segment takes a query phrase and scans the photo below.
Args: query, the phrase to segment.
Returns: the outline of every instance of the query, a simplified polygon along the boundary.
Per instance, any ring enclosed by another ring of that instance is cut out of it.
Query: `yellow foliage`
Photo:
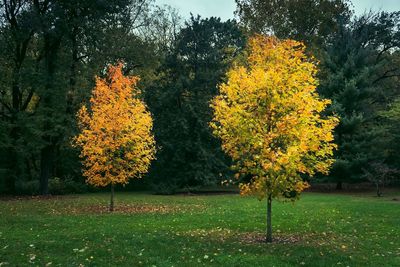
[[[214,116],[211,125],[215,134],[222,140],[222,149],[234,159],[236,171],[242,174],[249,174],[253,177],[250,183],[240,185],[241,194],[255,194],[261,199],[267,196],[280,197],[291,190],[300,193],[309,185],[302,181],[301,174],[312,176],[317,172],[328,173],[329,169],[333,162],[332,155],[336,145],[332,143],[334,138],[332,131],[339,121],[336,117],[325,117],[321,114],[330,103],[330,100],[320,98],[316,91],[318,83],[316,77],[317,71],[316,64],[305,55],[305,47],[302,43],[292,40],[280,40],[274,37],[257,35],[249,40],[249,49],[246,64],[234,66],[227,74],[227,82],[220,86],[220,93],[213,101],[211,105],[214,111]]]
[[[82,148],[80,155],[85,167],[83,174],[87,179],[87,183],[97,186],[106,186],[110,184],[127,184],[130,178],[139,178],[147,172],[155,153],[155,142],[152,133],[152,117],[145,104],[140,98],[140,92],[136,85],[139,78],[135,77],[124,76],[122,72],[122,63],[115,66],[109,66],[106,79],[96,77],[96,85],[92,92],[89,109],[83,104],[77,115],[80,133],[74,140],[74,144]]]

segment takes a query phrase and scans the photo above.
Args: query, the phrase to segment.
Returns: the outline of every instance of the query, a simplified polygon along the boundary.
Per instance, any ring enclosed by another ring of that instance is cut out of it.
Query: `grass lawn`
[[[280,242],[272,244],[264,244],[258,241],[264,232],[266,204],[253,198],[234,195],[192,196],[158,196],[141,193],[116,193],[116,212],[112,215],[105,211],[109,198],[109,194],[91,194],[44,199],[0,200],[0,266],[106,266],[296,266],[400,266],[400,201],[392,201],[393,197],[379,198],[368,195],[348,195],[305,193],[300,201],[294,204],[273,202],[273,229]]]

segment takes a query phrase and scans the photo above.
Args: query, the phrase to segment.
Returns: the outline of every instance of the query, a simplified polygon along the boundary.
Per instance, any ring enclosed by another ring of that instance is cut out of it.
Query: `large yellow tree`
[[[332,132],[339,120],[334,117],[326,117],[321,114],[331,101],[320,98],[316,91],[318,83],[316,78],[317,68],[313,60],[305,55],[305,47],[302,43],[292,40],[279,40],[274,37],[255,35],[249,42],[245,63],[235,65],[227,74],[227,82],[220,86],[220,93],[213,101],[211,105],[214,111],[214,116],[211,126],[215,133],[222,141],[223,150],[233,158],[238,177],[244,175],[252,177],[250,182],[240,184],[241,194],[255,194],[260,200],[267,197],[267,229],[266,242],[272,242],[272,230],[271,217],[272,199],[287,199],[288,194],[296,196],[309,185],[301,179],[304,175],[313,176],[316,172],[327,173],[333,162],[332,155],[336,146],[332,142],[334,138]]]
[[[87,179],[87,183],[96,186],[103,187],[111,185],[111,192],[110,211],[114,210],[114,184],[127,184],[130,178],[140,178],[148,170],[155,153],[155,143],[152,131],[152,118],[145,104],[140,97],[140,90],[135,86],[140,78],[133,76],[124,76],[122,72],[123,64],[121,63],[114,66],[110,65],[105,79],[96,77],[96,84],[93,90],[89,109],[83,104],[77,115],[80,133],[74,140],[76,145],[82,148],[80,155],[85,167],[83,174]]]

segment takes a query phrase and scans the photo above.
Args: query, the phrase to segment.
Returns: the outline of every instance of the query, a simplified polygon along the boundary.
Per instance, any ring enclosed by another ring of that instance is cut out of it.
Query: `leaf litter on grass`
[[[57,215],[70,214],[74,215],[83,214],[129,214],[152,213],[157,213],[162,214],[183,212],[200,211],[205,207],[201,205],[181,205],[177,206],[167,205],[141,204],[119,204],[114,207],[114,211],[112,212],[109,211],[109,206],[106,204],[92,204],[94,205],[80,206],[70,206],[66,208],[62,209],[52,209],[50,213]]]

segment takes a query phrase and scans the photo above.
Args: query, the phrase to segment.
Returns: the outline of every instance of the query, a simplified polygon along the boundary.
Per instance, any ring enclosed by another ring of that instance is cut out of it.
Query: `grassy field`
[[[116,211],[113,215],[105,212],[109,198],[108,194],[92,194],[41,199],[0,200],[0,266],[215,266],[400,266],[400,201],[392,201],[393,196],[379,199],[370,194],[366,196],[307,193],[296,204],[273,202],[273,217],[274,231],[280,242],[265,244],[260,242],[265,228],[265,202],[260,202],[253,198],[246,198],[235,195],[193,196],[157,196],[141,193],[116,193]]]

